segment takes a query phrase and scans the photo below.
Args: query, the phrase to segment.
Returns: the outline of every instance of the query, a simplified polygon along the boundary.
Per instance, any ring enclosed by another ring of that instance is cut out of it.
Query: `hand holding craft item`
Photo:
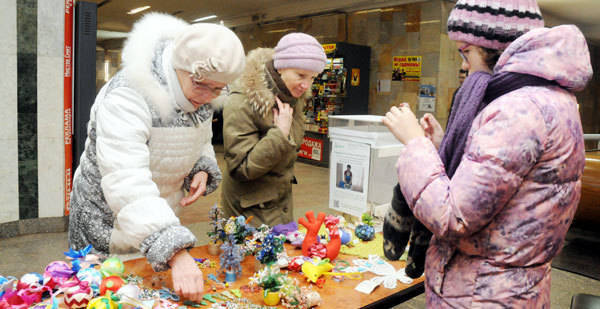
[[[308,211],[305,215],[308,221],[304,218],[299,218],[298,223],[304,226],[308,230],[302,244],[302,251],[304,256],[311,256],[311,250],[315,254],[325,249],[325,256],[331,260],[335,259],[339,253],[341,242],[340,235],[336,225],[339,221],[335,222],[335,220],[329,219],[326,223],[326,227],[328,227],[330,235],[330,242],[325,246],[320,243],[318,232],[321,226],[326,219],[325,213],[320,212],[315,220],[314,211]]]

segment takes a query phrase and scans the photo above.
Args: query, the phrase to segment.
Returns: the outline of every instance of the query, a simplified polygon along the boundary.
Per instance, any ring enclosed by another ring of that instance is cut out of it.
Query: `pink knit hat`
[[[273,57],[275,69],[293,68],[306,70],[319,73],[323,71],[326,63],[326,56],[324,50],[319,42],[313,37],[304,33],[291,33],[282,37],[275,48],[275,52]]]
[[[544,27],[544,22],[536,0],[458,0],[448,19],[447,25],[449,38],[455,41],[463,41],[474,45],[497,50],[503,50],[513,41],[523,34],[532,29]]]

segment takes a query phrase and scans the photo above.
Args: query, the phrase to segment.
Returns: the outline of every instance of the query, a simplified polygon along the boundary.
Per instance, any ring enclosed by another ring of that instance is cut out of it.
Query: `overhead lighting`
[[[104,61],[104,81],[107,82],[110,78],[110,59],[109,61],[108,59]]]
[[[144,7],[140,7],[130,10],[127,14],[131,15],[136,14],[145,10],[149,9],[152,6],[142,6]]]
[[[386,8],[384,9],[378,8],[374,9],[371,9],[358,11],[353,14],[355,14],[359,15],[360,14],[367,14],[379,12],[388,12],[396,10],[393,8]]]
[[[217,18],[217,16],[215,15],[209,15],[211,16],[207,16],[203,17],[193,20],[194,24],[196,22],[199,22],[212,19]]]
[[[295,28],[284,28],[286,29],[281,29],[273,30],[265,31],[268,33],[277,33],[286,32],[294,30],[298,30]]]

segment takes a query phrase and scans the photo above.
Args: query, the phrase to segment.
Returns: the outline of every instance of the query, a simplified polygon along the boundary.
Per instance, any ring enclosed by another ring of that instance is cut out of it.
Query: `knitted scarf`
[[[532,75],[508,72],[491,75],[485,72],[476,72],[467,77],[456,96],[456,108],[453,108],[449,118],[446,133],[441,143],[439,151],[440,157],[446,168],[446,173],[450,179],[452,178],[463,156],[468,135],[473,121],[480,111],[484,108],[491,102],[502,95],[526,86],[545,86],[556,85],[554,82],[538,77]]]
[[[288,103],[292,107],[296,104],[297,99],[292,96],[289,90],[282,79],[281,76],[274,67],[274,61],[270,60],[265,64],[265,68],[267,79],[270,85],[269,86],[272,90],[275,95],[284,103]],[[277,107],[277,105],[274,106]]]

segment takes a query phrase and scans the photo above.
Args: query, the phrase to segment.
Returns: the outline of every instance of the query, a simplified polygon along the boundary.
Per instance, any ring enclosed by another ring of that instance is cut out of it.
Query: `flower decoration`
[[[257,230],[249,224],[249,223],[252,218],[251,216],[247,219],[243,216],[236,217],[230,217],[226,222],[224,226],[224,233],[226,234],[226,238],[229,239],[230,236],[233,236],[234,243],[240,245],[244,244],[246,238],[254,233]]]
[[[362,219],[362,224],[358,225],[355,230],[355,235],[360,239],[364,241],[369,241],[373,239],[375,235],[375,231],[373,227],[374,223],[373,222],[373,218],[370,214],[366,213],[365,212],[362,216],[361,221]]]
[[[209,236],[210,241],[216,244],[219,240],[224,241],[226,237],[223,227],[225,220],[223,217],[222,219],[223,213],[216,203],[209,211],[209,214],[208,214],[210,222],[209,223],[211,227],[209,232],[207,232],[208,238]]]
[[[221,247],[223,251],[220,256],[220,266],[221,264],[220,273],[225,274],[233,272],[237,276],[241,275],[241,267],[242,253],[240,245],[236,244],[235,241],[234,235],[229,235],[229,241],[225,242]]]
[[[362,216],[362,223],[364,224],[372,227],[374,225],[373,218],[370,214],[366,213],[365,212]]]
[[[256,273],[250,279],[250,285],[255,286],[260,286],[264,291],[264,296],[269,292],[275,292],[280,291],[289,279],[288,279],[287,275],[280,272],[279,268],[267,266]]]
[[[256,258],[263,264],[267,265],[271,265],[277,261],[277,254],[283,251],[283,244],[285,241],[285,236],[281,235],[282,236],[275,236],[272,234],[268,234],[262,242],[261,249],[258,253]]]
[[[281,301],[283,306],[290,309],[308,309],[317,306],[321,305],[321,298],[319,293],[313,290],[309,287],[304,287],[300,288],[296,280],[290,280],[292,284],[286,284],[281,290],[282,297]]]

